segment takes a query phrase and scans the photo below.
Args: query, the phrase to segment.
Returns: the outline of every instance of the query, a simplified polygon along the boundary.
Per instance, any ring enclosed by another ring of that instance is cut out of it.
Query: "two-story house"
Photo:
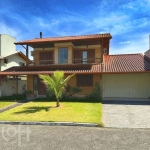
[[[150,59],[146,56],[142,54],[131,54],[113,55],[109,55],[109,44],[112,37],[109,33],[103,34],[97,34],[78,36],[69,36],[59,37],[43,38],[41,33],[39,38],[18,42],[14,43],[17,45],[22,45],[26,50],[26,57],[29,58],[29,46],[33,48],[32,54],[34,59],[33,65],[29,65],[28,58],[26,62],[26,66],[12,71],[6,72],[2,72],[0,75],[20,75],[24,74],[27,75],[27,89],[32,91],[38,95],[46,95],[46,90],[44,85],[38,77],[38,74],[52,74],[56,70],[63,70],[67,76],[69,74],[75,73],[75,76],[67,83],[72,87],[76,86],[80,87],[83,91],[78,95],[83,96],[89,93],[93,90],[94,83],[96,82],[100,85],[101,93],[103,99],[148,99],[150,96]]]
[[[94,34],[96,35],[74,36],[63,37],[49,38],[42,38],[42,34],[41,37],[37,39],[20,42],[15,43],[15,44],[26,45],[27,56],[28,58],[28,46],[31,46],[33,49],[34,66],[28,66],[24,68],[24,71],[33,71],[33,74],[28,75],[27,81],[28,89],[29,89],[35,92],[33,93],[38,93],[38,95],[44,95],[46,94],[46,90],[44,85],[40,80],[38,77],[38,74],[50,74],[54,71],[57,70],[61,70],[65,71],[66,76],[68,74],[76,73],[76,75],[67,83],[72,87],[77,86],[81,87],[83,91],[79,95],[83,95],[87,94],[92,91],[95,82],[100,83],[100,70],[103,57],[102,49],[103,50],[104,48],[107,54],[109,51],[109,40],[111,39],[111,35],[109,34]],[[34,71],[36,72],[34,75]]]

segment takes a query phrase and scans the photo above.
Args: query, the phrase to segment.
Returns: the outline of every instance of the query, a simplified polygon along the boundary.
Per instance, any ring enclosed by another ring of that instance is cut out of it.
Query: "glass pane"
[[[83,63],[83,64],[87,63],[87,51],[83,51],[82,55]]]
[[[58,63],[60,64],[64,63],[68,63],[68,48],[59,48],[58,51]]]

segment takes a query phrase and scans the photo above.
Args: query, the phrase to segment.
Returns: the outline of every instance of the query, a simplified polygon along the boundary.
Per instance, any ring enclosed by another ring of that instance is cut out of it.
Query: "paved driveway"
[[[122,102],[116,101],[105,101],[103,105],[103,116],[102,120],[105,126],[106,127],[123,128],[150,128],[150,102],[132,102],[126,101]]]

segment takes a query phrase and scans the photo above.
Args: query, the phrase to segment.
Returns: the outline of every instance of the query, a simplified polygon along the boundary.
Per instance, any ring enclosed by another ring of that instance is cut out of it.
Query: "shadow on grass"
[[[43,110],[47,111],[46,112],[50,110],[50,108],[53,108],[51,107],[39,107],[33,106],[35,107],[25,107],[24,110],[16,112],[13,113],[16,114],[25,114],[23,113],[27,114],[39,112]]]

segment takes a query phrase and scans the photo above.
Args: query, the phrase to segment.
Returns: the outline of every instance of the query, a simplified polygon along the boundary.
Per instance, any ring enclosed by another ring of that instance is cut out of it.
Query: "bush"
[[[100,89],[100,85],[96,82],[94,85],[94,90],[90,93],[85,96],[86,99],[97,99],[101,100]]]
[[[72,92],[74,95],[79,93],[83,91],[82,90],[80,87],[73,87],[72,90]]]

